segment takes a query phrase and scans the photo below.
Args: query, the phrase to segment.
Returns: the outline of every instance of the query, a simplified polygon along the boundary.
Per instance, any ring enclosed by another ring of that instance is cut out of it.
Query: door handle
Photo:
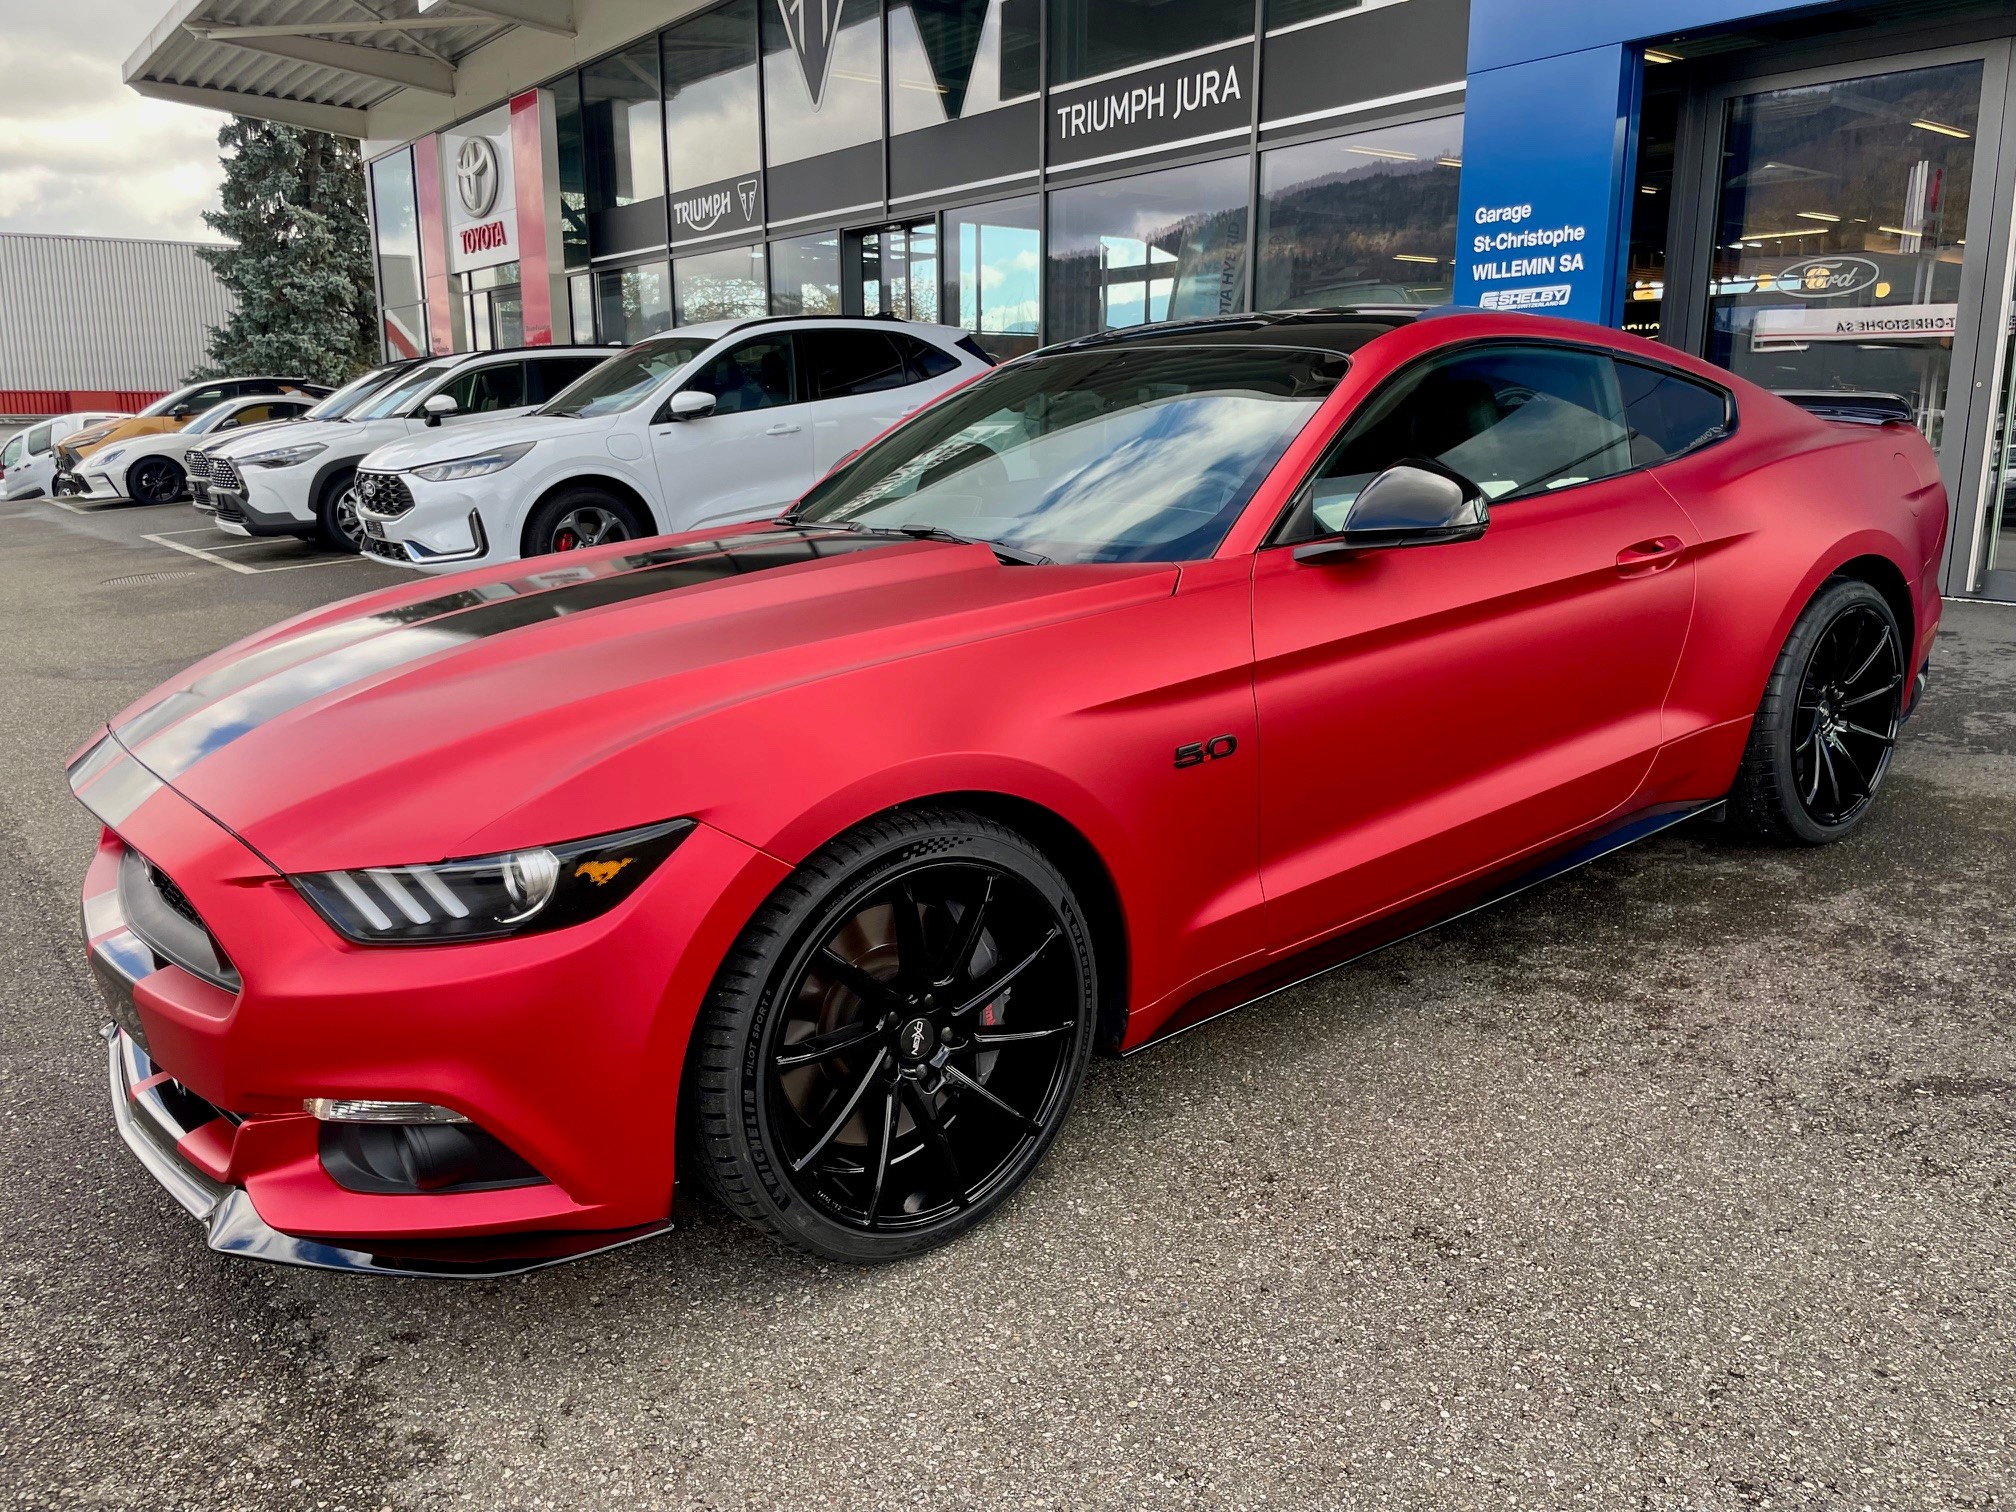
[[[1684,542],[1678,537],[1664,536],[1638,542],[1621,550],[1616,556],[1616,568],[1621,576],[1644,576],[1666,570],[1677,563],[1684,548]]]
[[[770,436],[784,436],[799,433],[802,428],[797,424],[778,424],[767,428],[764,434]]]

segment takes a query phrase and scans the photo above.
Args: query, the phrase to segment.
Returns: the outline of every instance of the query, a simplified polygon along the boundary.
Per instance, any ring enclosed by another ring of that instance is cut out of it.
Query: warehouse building
[[[0,423],[83,410],[136,410],[182,385],[206,357],[211,328],[229,320],[232,301],[192,243],[106,237],[0,233]]]
[[[1909,397],[1956,499],[1946,591],[2016,600],[2011,312],[2016,266],[2016,7],[2007,0],[1883,0],[1793,7],[1732,0],[767,0],[386,0],[368,15],[341,0],[177,0],[126,66],[141,93],[343,132],[367,143],[385,349],[397,353],[555,340],[628,341],[679,323],[739,313],[882,312],[965,325],[1003,356],[1104,327],[1249,309],[1354,302],[1463,303],[1620,323],[1776,387],[1879,388]]]

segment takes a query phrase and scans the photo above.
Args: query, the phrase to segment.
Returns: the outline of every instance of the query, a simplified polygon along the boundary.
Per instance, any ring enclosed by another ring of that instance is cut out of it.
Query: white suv
[[[527,348],[446,355],[424,361],[339,420],[296,423],[268,436],[221,448],[205,448],[209,469],[209,499],[219,528],[236,535],[311,535],[338,549],[357,549],[358,535],[352,490],[355,468],[375,447],[440,425],[455,428],[526,414],[611,357],[609,348],[540,346]]]
[[[416,436],[375,450],[357,470],[357,496],[365,552],[406,565],[440,571],[776,514],[849,454],[910,413],[991,366],[992,359],[959,329],[874,318],[781,317],[695,324],[646,340],[607,362],[530,417],[451,435]]]

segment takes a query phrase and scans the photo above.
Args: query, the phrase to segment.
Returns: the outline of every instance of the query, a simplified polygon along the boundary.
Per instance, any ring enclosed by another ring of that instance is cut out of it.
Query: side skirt
[[[1726,801],[1717,801],[1663,805],[1637,813],[1593,833],[1580,836],[1504,870],[1490,874],[1359,927],[1200,995],[1176,1011],[1150,1038],[1120,1054],[1129,1058],[1235,1011],[1315,979],[1393,945],[1491,906],[1689,819],[1720,816]]]

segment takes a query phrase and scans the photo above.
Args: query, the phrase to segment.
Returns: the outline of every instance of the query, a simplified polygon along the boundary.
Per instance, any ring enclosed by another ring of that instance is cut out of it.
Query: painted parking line
[[[266,566],[247,565],[216,554],[221,550],[239,549],[246,545],[267,545],[265,541],[233,543],[213,549],[201,547],[170,539],[172,535],[213,534],[208,529],[142,535],[142,539],[241,574],[252,575],[355,563],[374,559],[352,555],[332,555],[311,560]]]

